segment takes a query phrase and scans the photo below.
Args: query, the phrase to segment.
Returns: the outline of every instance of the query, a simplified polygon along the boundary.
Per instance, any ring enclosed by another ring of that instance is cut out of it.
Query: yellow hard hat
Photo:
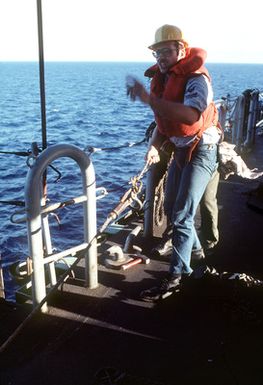
[[[160,43],[168,41],[184,41],[182,32],[178,27],[171,25],[166,24],[157,29],[157,30],[155,34],[155,40],[153,44],[148,47],[150,49],[155,49],[156,46]]]

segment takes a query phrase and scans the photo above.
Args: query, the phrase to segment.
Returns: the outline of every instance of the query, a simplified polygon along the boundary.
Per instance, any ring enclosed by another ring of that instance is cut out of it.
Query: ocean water
[[[83,149],[89,146],[98,148],[127,146],[118,150],[95,152],[90,156],[95,169],[97,187],[105,187],[109,193],[105,198],[97,201],[97,217],[98,225],[103,223],[107,215],[116,204],[124,192],[130,187],[129,180],[141,170],[144,164],[144,156],[147,144],[129,147],[128,145],[143,140],[147,128],[153,119],[152,111],[137,100],[134,104],[127,98],[125,86],[125,75],[132,74],[149,86],[148,80],[143,77],[144,70],[152,63],[84,63],[67,62],[53,63],[45,63],[47,135],[48,145],[63,143],[73,144]],[[39,76],[37,63],[9,63],[1,62],[0,67],[1,86],[0,99],[0,151],[17,152],[30,150],[32,142],[37,142],[38,146],[42,146],[40,99],[39,92]],[[257,88],[262,89],[263,65],[250,64],[208,64],[207,66],[212,76],[215,100],[229,94],[234,97],[248,88]],[[25,259],[28,254],[26,224],[14,224],[9,218],[22,208],[0,203],[0,251],[3,265]],[[24,201],[24,189],[27,170],[26,157],[0,153],[0,201],[19,200]],[[58,211],[60,226],[53,216],[49,217],[53,248],[60,249],[83,242],[83,230],[81,206],[74,205]],[[48,169],[48,197],[51,202],[63,201],[81,195],[81,182],[78,167],[72,160],[64,158],[53,163],[62,176],[59,182],[55,182],[57,175],[54,170]]]

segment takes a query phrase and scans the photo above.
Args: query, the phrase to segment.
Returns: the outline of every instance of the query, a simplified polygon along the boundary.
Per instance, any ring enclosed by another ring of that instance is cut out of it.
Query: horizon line
[[[45,63],[148,63],[146,64],[152,63],[151,61],[147,61],[137,60],[139,61],[131,60],[44,60]],[[263,65],[263,62],[237,62],[231,61],[227,62],[219,61],[208,61],[204,64],[244,64],[249,65],[247,64],[256,65]],[[39,63],[39,60],[21,60],[18,59],[14,60],[0,60],[0,63]]]

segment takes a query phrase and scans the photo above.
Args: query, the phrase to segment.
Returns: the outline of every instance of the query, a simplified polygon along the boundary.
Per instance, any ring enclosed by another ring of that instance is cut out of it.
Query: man
[[[194,219],[196,211],[208,183],[217,168],[217,146],[220,136],[217,111],[212,99],[213,95],[208,70],[203,66],[204,60],[204,51],[200,49],[189,48],[179,28],[171,25],[165,25],[156,30],[154,43],[150,47],[158,63],[146,71],[145,75],[151,78],[151,89],[149,94],[142,84],[134,79],[134,83],[127,86],[127,91],[132,100],[139,99],[153,109],[157,126],[152,137],[146,157],[147,162],[151,164],[159,161],[159,150],[163,142],[168,139],[175,145],[174,159],[169,168],[165,194],[165,210],[169,220],[172,224],[172,253],[169,274],[158,285],[140,294],[143,300],[155,301],[168,296],[179,288],[182,278],[191,274],[192,270],[190,266],[192,249],[201,250],[202,248],[194,226]]]

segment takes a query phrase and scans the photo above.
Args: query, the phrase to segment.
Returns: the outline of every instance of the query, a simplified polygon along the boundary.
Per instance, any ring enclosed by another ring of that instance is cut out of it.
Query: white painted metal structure
[[[33,301],[34,307],[41,303],[46,295],[45,264],[48,264],[51,277],[51,284],[55,285],[54,270],[54,262],[66,256],[74,255],[79,251],[86,249],[85,258],[85,282],[87,287],[94,288],[98,286],[97,248],[96,237],[97,229],[96,206],[96,188],[94,168],[90,159],[85,152],[73,145],[65,144],[60,144],[51,146],[43,151],[36,159],[33,166],[29,170],[26,182],[25,195],[28,238],[29,254],[32,259],[33,271],[32,279]],[[84,228],[84,243],[56,254],[51,253],[50,247],[47,248],[48,252],[48,256],[44,255],[44,247],[50,243],[46,239],[50,233],[46,231],[45,216],[48,209],[41,207],[41,202],[43,197],[42,180],[43,174],[49,165],[55,160],[62,157],[68,157],[74,160],[79,166],[82,174],[83,196],[81,200],[83,204]],[[42,313],[47,310],[46,303],[42,307]]]

